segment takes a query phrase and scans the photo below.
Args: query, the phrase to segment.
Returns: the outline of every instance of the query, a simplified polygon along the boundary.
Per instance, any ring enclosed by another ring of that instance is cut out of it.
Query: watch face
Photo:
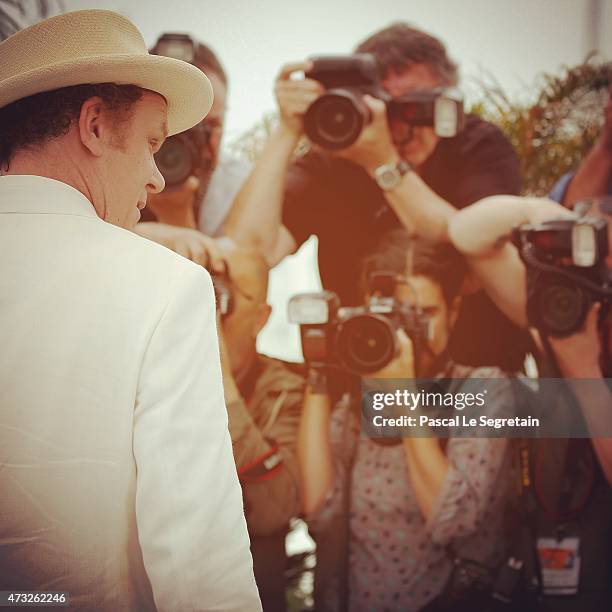
[[[393,167],[389,168],[386,168],[379,173],[378,178],[378,184],[382,189],[386,190],[391,189],[398,185],[401,179],[401,177],[397,169]]]

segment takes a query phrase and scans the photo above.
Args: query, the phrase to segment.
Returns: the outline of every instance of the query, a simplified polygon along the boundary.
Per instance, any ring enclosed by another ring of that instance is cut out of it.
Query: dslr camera
[[[180,186],[189,176],[204,174],[208,171],[212,163],[212,156],[209,145],[211,134],[210,128],[205,123],[201,123],[188,130],[168,138],[156,154],[155,159],[157,166],[164,178],[167,187],[171,188]],[[187,34],[173,33],[164,33],[150,52],[194,64],[196,44]]]
[[[373,55],[367,53],[344,56],[318,56],[310,58],[314,66],[304,76],[318,81],[324,85],[327,91],[311,104],[304,117],[305,133],[311,142],[330,150],[339,150],[348,147],[357,140],[362,130],[371,120],[371,113],[361,98],[366,94],[381,99],[386,103],[389,121],[399,120],[411,126],[432,126],[439,137],[448,138],[453,137],[462,129],[464,121],[463,100],[460,92],[452,87],[410,92],[399,98],[392,98],[381,86],[377,61]]]
[[[530,323],[545,334],[554,337],[564,337],[572,335],[582,327],[589,310],[595,301],[608,306],[612,303],[612,275],[605,262],[608,251],[608,222],[604,219],[586,216],[582,217],[577,216],[573,219],[553,220],[537,225],[521,225],[513,230],[512,240],[519,250],[520,256],[527,268],[527,315]]]
[[[289,302],[289,321],[300,325],[301,343],[305,362],[319,366],[335,366],[352,374],[365,375],[378,371],[399,355],[399,346],[396,333],[400,328],[413,340],[418,357],[419,346],[430,337],[429,318],[417,307],[403,305],[393,298],[397,275],[393,273],[376,273],[371,276],[369,285],[373,290],[373,295],[365,306],[353,307],[340,307],[339,296],[329,291],[294,295]]]

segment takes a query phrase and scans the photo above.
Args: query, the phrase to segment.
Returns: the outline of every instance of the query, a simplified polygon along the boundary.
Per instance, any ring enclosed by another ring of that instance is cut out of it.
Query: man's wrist
[[[291,148],[292,152],[301,137],[301,133],[288,125],[281,120],[274,134],[274,137],[278,143]]]
[[[386,192],[393,191],[403,182],[404,177],[412,171],[410,164],[401,158],[397,158],[397,161],[383,164],[377,167],[373,172],[373,177],[380,189]]]

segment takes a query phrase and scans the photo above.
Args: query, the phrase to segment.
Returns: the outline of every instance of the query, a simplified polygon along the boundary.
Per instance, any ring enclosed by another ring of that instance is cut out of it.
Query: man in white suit
[[[214,296],[209,275],[198,265],[130,232],[149,194],[161,191],[165,185],[152,157],[165,138],[199,123],[210,107],[213,93],[203,72],[184,62],[148,54],[140,33],[126,18],[108,11],[80,11],[49,19],[18,33],[0,45],[0,403],[0,590],[69,591],[71,610],[260,610],[238,482],[228,432],[215,325]]]

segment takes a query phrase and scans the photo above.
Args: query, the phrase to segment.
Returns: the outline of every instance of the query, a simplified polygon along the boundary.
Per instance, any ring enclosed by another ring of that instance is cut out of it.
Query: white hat
[[[116,12],[104,10],[83,10],[52,17],[18,32],[0,44],[0,108],[20,99],[39,93],[73,85],[103,83],[130,84],[159,93],[166,99],[168,106],[168,133],[172,135],[190,128],[201,121],[211,108],[213,96],[212,88],[208,79],[200,69],[181,60],[150,54],[138,29],[126,18]]]

